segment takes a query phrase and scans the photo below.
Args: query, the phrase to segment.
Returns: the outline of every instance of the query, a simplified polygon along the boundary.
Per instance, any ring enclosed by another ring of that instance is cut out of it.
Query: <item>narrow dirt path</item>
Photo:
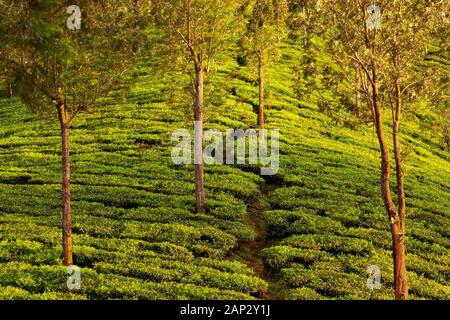
[[[257,276],[266,281],[269,285],[268,291],[260,294],[259,298],[266,300],[276,300],[280,298],[277,295],[271,291],[272,283],[269,272],[266,267],[260,254],[263,249],[271,246],[272,244],[268,238],[267,231],[264,224],[263,217],[263,213],[271,209],[269,201],[269,193],[274,190],[276,186],[268,185],[264,185],[260,192],[248,205],[246,222],[250,228],[254,230],[256,234],[255,239],[241,243],[239,247],[234,250],[231,254],[231,256],[245,263],[252,268]]]
[[[269,283],[269,287],[268,291],[262,294],[261,298],[265,300],[275,300],[277,299],[276,295],[272,294],[270,287],[271,283],[270,279],[270,275],[266,267],[260,254],[263,249],[270,246],[267,235],[267,231],[264,224],[263,217],[263,212],[271,209],[268,199],[270,191],[269,187],[265,187],[260,193],[259,197],[249,204],[247,211],[247,222],[250,227],[256,231],[256,238],[243,244],[242,248],[249,253],[248,265],[252,268],[259,277]]]

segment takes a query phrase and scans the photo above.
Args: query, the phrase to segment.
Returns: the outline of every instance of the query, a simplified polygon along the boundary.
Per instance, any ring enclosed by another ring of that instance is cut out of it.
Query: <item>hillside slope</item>
[[[281,164],[277,178],[265,180],[248,168],[219,165],[206,167],[208,215],[195,215],[193,167],[172,164],[170,135],[174,129],[188,127],[183,111],[167,104],[162,82],[153,74],[151,65],[142,64],[140,78],[126,101],[113,103],[102,112],[79,115],[72,131],[72,175],[74,251],[75,264],[82,268],[82,290],[69,292],[66,286],[66,269],[60,265],[60,181],[59,134],[57,125],[31,116],[17,99],[0,99],[0,298],[81,299],[127,298],[148,299],[247,299],[263,297],[267,289],[277,297],[292,299],[336,298],[341,299],[391,299],[393,295],[389,224],[378,191],[379,159],[376,135],[368,128],[349,129],[336,124],[313,105],[295,100],[291,87],[291,64],[297,59],[294,46],[284,45],[282,61],[272,68],[269,84],[270,91],[267,127],[280,129]],[[407,143],[409,152],[406,164],[408,274],[413,298],[450,299],[450,157],[411,120],[404,127],[403,141]],[[206,128],[248,128],[256,126],[256,88],[250,71],[229,58],[216,76],[230,81],[223,101],[223,112],[220,116],[210,115]],[[255,237],[256,232],[248,221],[247,207],[268,185],[270,209],[263,213],[263,222],[269,238],[260,253],[269,272],[269,285],[236,248]],[[367,268],[376,264],[382,271],[382,290],[367,290]]]

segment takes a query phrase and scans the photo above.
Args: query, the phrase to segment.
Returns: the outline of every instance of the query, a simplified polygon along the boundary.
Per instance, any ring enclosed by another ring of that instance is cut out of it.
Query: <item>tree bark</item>
[[[258,81],[259,97],[258,114],[259,134],[260,140],[264,140],[264,135],[263,130],[265,127],[265,115],[264,94],[264,88],[265,90],[264,81],[264,68],[262,55],[261,52],[258,56]]]
[[[389,151],[384,132],[382,117],[379,102],[379,93],[377,76],[377,72],[374,67],[372,73],[372,77],[373,81],[372,88],[372,100],[375,122],[376,131],[381,153],[381,192],[384,204],[387,211],[390,217],[397,216],[397,211],[392,199],[392,196],[390,186],[390,168]]]
[[[372,113],[381,152],[381,172],[380,176],[381,184],[381,192],[385,208],[388,214],[391,227],[391,232],[393,244],[394,279],[395,293],[395,299],[400,300],[404,300],[408,299],[408,288],[406,276],[406,249],[404,241],[405,221],[405,214],[406,210],[405,201],[405,196],[403,186],[403,174],[401,166],[401,159],[400,146],[398,138],[398,134],[400,119],[401,93],[399,83],[400,73],[397,74],[396,83],[396,93],[397,101],[393,124],[394,153],[396,165],[398,210],[392,199],[390,184],[390,176],[389,149],[385,138],[379,96],[378,72],[376,63],[373,58],[370,64],[370,71],[364,68],[367,76],[372,75],[371,84],[371,100]],[[373,56],[377,55],[374,44],[371,44],[367,24],[364,23],[366,48],[370,50]],[[400,70],[398,60],[399,56],[394,57],[394,66],[398,72]],[[365,6],[360,6],[365,18],[367,13]]]
[[[444,139],[447,145],[447,149],[450,153],[450,137],[448,131],[448,130],[447,128],[447,132],[443,133],[446,135],[444,135]]]
[[[355,112],[358,119],[360,119],[360,114],[361,106],[360,108],[361,102],[361,95],[360,91],[361,87],[361,79],[360,75],[361,69],[359,64],[357,62],[355,65]]]
[[[139,6],[139,0],[133,0],[133,8],[135,21],[134,26],[136,30],[137,30],[139,26],[138,24]],[[133,52],[136,53],[139,51],[139,43],[136,39],[133,44],[132,49]]]
[[[395,123],[399,123],[394,121],[394,147],[396,163],[399,166],[397,170],[397,181],[402,181],[398,187],[399,211],[397,209],[393,201],[390,186],[390,172],[389,149],[385,138],[381,111],[379,103],[379,94],[377,74],[377,70],[373,67],[372,74],[373,81],[372,86],[372,101],[375,120],[375,125],[381,153],[381,192],[384,204],[389,216],[393,245],[394,278],[395,296],[396,300],[406,300],[408,297],[408,288],[406,276],[406,249],[404,241],[405,202],[405,196],[403,190],[403,181],[401,167],[400,151],[398,139],[398,125],[395,129]]]
[[[199,127],[197,131],[197,134],[194,138],[194,159],[197,159],[195,166],[195,185],[196,205],[197,213],[203,214],[206,212],[205,205],[204,171],[203,158],[203,93],[204,79],[203,68],[201,59],[195,64],[196,76],[196,96],[194,110],[194,119]]]
[[[442,133],[444,141],[445,142],[447,146],[447,149],[450,153],[450,138],[448,125],[444,124],[443,126]],[[447,121],[445,118],[444,121]]]
[[[404,237],[406,230],[406,202],[404,188],[404,182],[399,133],[400,120],[402,101],[401,96],[400,81],[399,74],[395,80],[395,93],[396,95],[395,110],[393,125],[394,154],[396,166],[397,190],[398,213],[398,217],[393,233],[394,253],[395,295],[397,300],[408,300],[408,286],[406,270],[406,254],[405,237]],[[394,65],[398,68],[398,57],[395,57]]]
[[[72,245],[72,235],[71,214],[70,191],[70,153],[69,130],[67,115],[64,105],[58,105],[58,114],[61,128],[62,148],[62,232],[63,254],[63,265],[69,266],[73,264]]]
[[[408,285],[406,273],[406,248],[403,233],[400,228],[400,222],[395,222],[391,224],[391,228],[393,243],[394,276],[395,296],[395,300],[408,300]]]
[[[7,83],[8,89],[9,98],[12,98],[13,94],[13,90],[12,83],[8,81]]]
[[[307,51],[309,48],[309,43],[308,38],[309,34],[308,29],[308,23],[302,23],[303,27],[303,46]],[[307,17],[307,12],[306,3],[302,8],[302,17],[305,18]]]

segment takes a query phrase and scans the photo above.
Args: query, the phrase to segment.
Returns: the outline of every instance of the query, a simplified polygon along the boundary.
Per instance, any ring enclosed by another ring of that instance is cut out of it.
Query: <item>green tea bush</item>
[[[287,267],[292,263],[297,263],[308,266],[312,264],[317,261],[328,259],[331,256],[325,252],[316,250],[308,250],[296,248],[288,246],[279,245],[262,250],[261,254],[269,268],[274,270],[278,270]]]
[[[0,286],[0,300],[24,300],[30,298],[31,294],[27,291],[26,290],[10,286],[5,286],[7,287]]]
[[[105,100],[109,105],[95,113],[80,113],[71,131],[72,206],[74,257],[82,272],[81,290],[68,293],[66,268],[60,266],[61,244],[60,199],[60,139],[58,125],[30,114],[17,98],[0,100],[0,299],[251,299],[267,290],[267,284],[248,265],[236,261],[233,248],[241,248],[258,235],[249,223],[249,204],[252,211],[256,203],[264,210],[262,227],[268,232],[267,247],[260,253],[270,274],[270,287],[281,297],[291,299],[391,299],[393,295],[391,240],[388,218],[379,195],[379,151],[375,133],[362,127],[349,128],[319,110],[318,97],[297,99],[294,94],[292,67],[302,56],[300,43],[290,39],[282,44],[282,57],[268,72],[266,104],[266,128],[280,130],[280,169],[277,176],[263,179],[255,166],[205,165],[207,214],[195,214],[194,169],[192,165],[174,165],[171,159],[171,132],[177,128],[190,128],[192,124],[184,108],[176,108],[168,103],[164,83],[155,71],[158,63],[154,58],[139,62],[138,77],[128,97],[116,102],[115,91]],[[407,199],[407,265],[412,299],[449,299],[450,232],[448,158],[440,149],[438,140],[415,120],[405,119],[401,139],[413,147],[413,151],[405,162],[405,179]],[[228,127],[245,129],[257,127],[257,82],[250,68],[240,65],[226,52],[227,57],[213,78],[226,83],[220,107],[207,108],[205,127],[223,130]],[[382,272],[382,290],[368,290],[366,286],[368,265],[378,265]],[[261,189],[268,190],[269,205],[258,199]]]
[[[323,250],[335,254],[345,253],[347,254],[364,255],[369,254],[374,248],[372,244],[368,241],[360,239],[343,237],[330,234],[314,234],[310,235],[293,235],[283,240],[280,244],[299,248],[317,250]]]
[[[343,227],[339,222],[329,218],[320,216],[309,210],[300,210],[290,211],[276,210],[274,211],[269,211],[265,212],[264,217],[270,233],[275,237],[282,237],[290,234],[294,234],[298,233],[302,234],[313,233],[325,233],[329,232],[332,233],[339,232]]]

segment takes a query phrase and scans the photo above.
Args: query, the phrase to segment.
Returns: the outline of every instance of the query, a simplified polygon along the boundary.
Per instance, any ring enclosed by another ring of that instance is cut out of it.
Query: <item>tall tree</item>
[[[258,121],[260,132],[260,138],[263,138],[263,130],[265,126],[265,79],[270,63],[286,29],[286,22],[288,14],[288,5],[286,0],[249,0],[244,4],[242,9],[244,17],[246,21],[246,27],[242,43],[243,47],[251,61],[256,61],[257,68],[258,90]]]
[[[311,37],[320,32],[324,32],[326,29],[326,21],[324,20],[325,16],[320,12],[322,8],[322,0],[287,0],[288,4],[289,14],[287,19],[287,23],[289,27],[290,37],[295,39],[298,38],[302,41],[304,49],[307,50],[310,44]]]
[[[404,188],[404,174],[400,135],[401,114],[405,104],[403,98],[407,95],[408,90],[412,91],[417,81],[416,67],[425,57],[430,34],[437,24],[437,17],[443,1],[396,0],[380,1],[374,6],[371,1],[355,0],[327,1],[327,6],[332,13],[336,26],[341,51],[362,68],[370,87],[365,93],[371,110],[380,148],[381,160],[381,172],[380,177],[382,198],[390,221],[393,249],[395,298],[401,300],[408,299],[408,286],[406,270],[406,246],[405,242],[406,226],[406,200]],[[391,106],[392,137],[395,165],[397,203],[393,199],[390,182],[390,148],[385,134],[386,128],[384,122],[386,118],[383,114],[384,104]]]
[[[354,66],[355,74],[355,90],[354,88],[355,94],[355,113],[358,119],[361,115],[361,91],[360,93],[361,87],[361,68],[359,64],[355,62]]]
[[[229,41],[233,36],[231,25],[235,18],[236,0],[158,0],[153,2],[156,26],[163,32],[165,44],[170,50],[169,55],[175,55],[174,60],[188,60],[192,67],[189,71],[193,89],[192,93],[195,128],[194,148],[195,170],[195,185],[196,207],[197,213],[206,213],[205,200],[204,171],[203,160],[203,135],[204,113],[204,80],[216,58],[225,47],[229,45]]]
[[[121,84],[125,74],[132,66],[133,55],[131,53],[132,46],[130,34],[131,23],[128,16],[130,1],[100,1],[86,0],[78,1],[79,7],[72,5],[72,1],[15,1],[3,1],[2,13],[5,18],[0,20],[0,59],[13,76],[17,93],[32,112],[40,114],[57,114],[61,135],[62,167],[62,219],[63,265],[73,265],[70,190],[70,151],[69,132],[77,114],[99,105],[99,98],[104,97],[114,88]]]
[[[328,12],[324,9],[322,0],[289,0],[289,26],[291,30],[291,36],[299,45],[299,58],[293,62],[293,86],[294,92],[299,101],[305,101],[316,104],[320,110],[326,113],[336,121],[353,127],[357,123],[365,120],[358,117],[360,106],[359,92],[354,88],[359,87],[355,74],[348,72],[358,67],[348,64],[348,59],[341,57],[340,61],[335,61],[333,54],[333,39],[330,39],[331,31]],[[347,111],[354,111],[357,119]]]

